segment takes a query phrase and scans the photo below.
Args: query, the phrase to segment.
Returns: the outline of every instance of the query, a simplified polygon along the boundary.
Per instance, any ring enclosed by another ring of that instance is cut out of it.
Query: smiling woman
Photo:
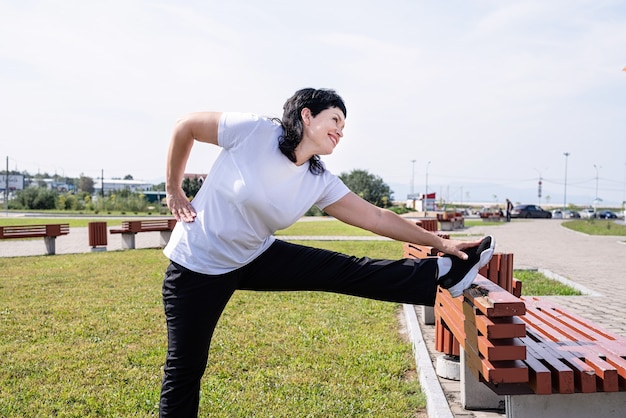
[[[201,379],[207,367],[209,348],[215,326],[235,290],[276,291],[323,291],[379,300],[433,306],[437,285],[450,290],[457,297],[473,282],[480,266],[487,262],[493,253],[495,242],[489,238],[472,242],[445,240],[388,210],[377,207],[352,192],[339,178],[326,169],[319,156],[332,154],[342,137],[347,113],[342,98],[333,90],[305,88],[296,92],[284,105],[283,119],[272,119],[246,113],[196,112],[180,120],[173,132],[167,160],[166,189],[168,206],[178,223],[164,252],[171,262],[166,271],[163,287],[163,297],[168,333],[168,349],[161,392],[160,417],[193,417],[197,414]],[[400,241],[432,246],[447,254],[445,257],[422,260],[358,258],[334,251],[278,240],[273,233],[292,225],[312,207],[316,206],[342,222]],[[221,146],[220,154],[193,202],[189,202],[181,187],[184,170],[195,140]]]

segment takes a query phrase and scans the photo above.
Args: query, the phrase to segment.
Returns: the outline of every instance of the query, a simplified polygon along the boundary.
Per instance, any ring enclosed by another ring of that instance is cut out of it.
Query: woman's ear
[[[303,123],[304,124],[308,126],[309,125],[312,114],[309,108],[303,108],[301,112],[301,116]]]

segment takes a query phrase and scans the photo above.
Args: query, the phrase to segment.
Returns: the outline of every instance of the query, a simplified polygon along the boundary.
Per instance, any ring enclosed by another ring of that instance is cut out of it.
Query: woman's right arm
[[[199,112],[190,114],[178,121],[171,138],[168,153],[166,171],[166,198],[168,207],[177,221],[193,222],[197,213],[187,198],[182,188],[182,183],[185,169],[193,144],[195,140],[218,145],[218,128],[221,112]]]

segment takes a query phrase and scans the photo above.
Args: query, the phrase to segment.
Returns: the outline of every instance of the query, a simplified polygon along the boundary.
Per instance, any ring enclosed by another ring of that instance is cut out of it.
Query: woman
[[[218,319],[234,291],[238,289],[270,291],[307,290],[335,292],[380,300],[433,306],[438,284],[458,296],[471,284],[479,269],[490,260],[495,244],[491,237],[473,242],[445,240],[388,211],[370,204],[353,193],[334,175],[326,169],[319,156],[331,154],[342,138],[347,113],[343,100],[332,90],[309,89],[298,90],[285,104],[282,120],[263,118],[251,114],[208,112],[191,114],[177,123],[169,146],[166,183],[167,203],[178,223],[164,252],[172,260],[166,271],[163,287],[163,298],[168,330],[168,349],[162,387],[160,409],[161,417],[188,417],[197,416],[200,382],[207,363],[210,341]],[[294,223],[313,205],[344,222],[396,240],[432,246],[447,254],[443,257],[426,260],[376,260],[354,257],[276,240],[273,233]],[[208,142],[223,148],[197,196],[190,204],[181,187],[186,163],[194,141]]]

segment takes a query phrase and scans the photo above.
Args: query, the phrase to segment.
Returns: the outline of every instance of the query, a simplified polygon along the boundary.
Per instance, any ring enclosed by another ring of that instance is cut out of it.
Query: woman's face
[[[333,107],[324,110],[317,114],[317,116],[313,116],[308,108],[303,109],[301,113],[303,120],[304,129],[302,142],[306,142],[307,147],[311,154],[322,155],[330,155],[343,137],[343,130],[345,126],[345,116],[339,108]]]

